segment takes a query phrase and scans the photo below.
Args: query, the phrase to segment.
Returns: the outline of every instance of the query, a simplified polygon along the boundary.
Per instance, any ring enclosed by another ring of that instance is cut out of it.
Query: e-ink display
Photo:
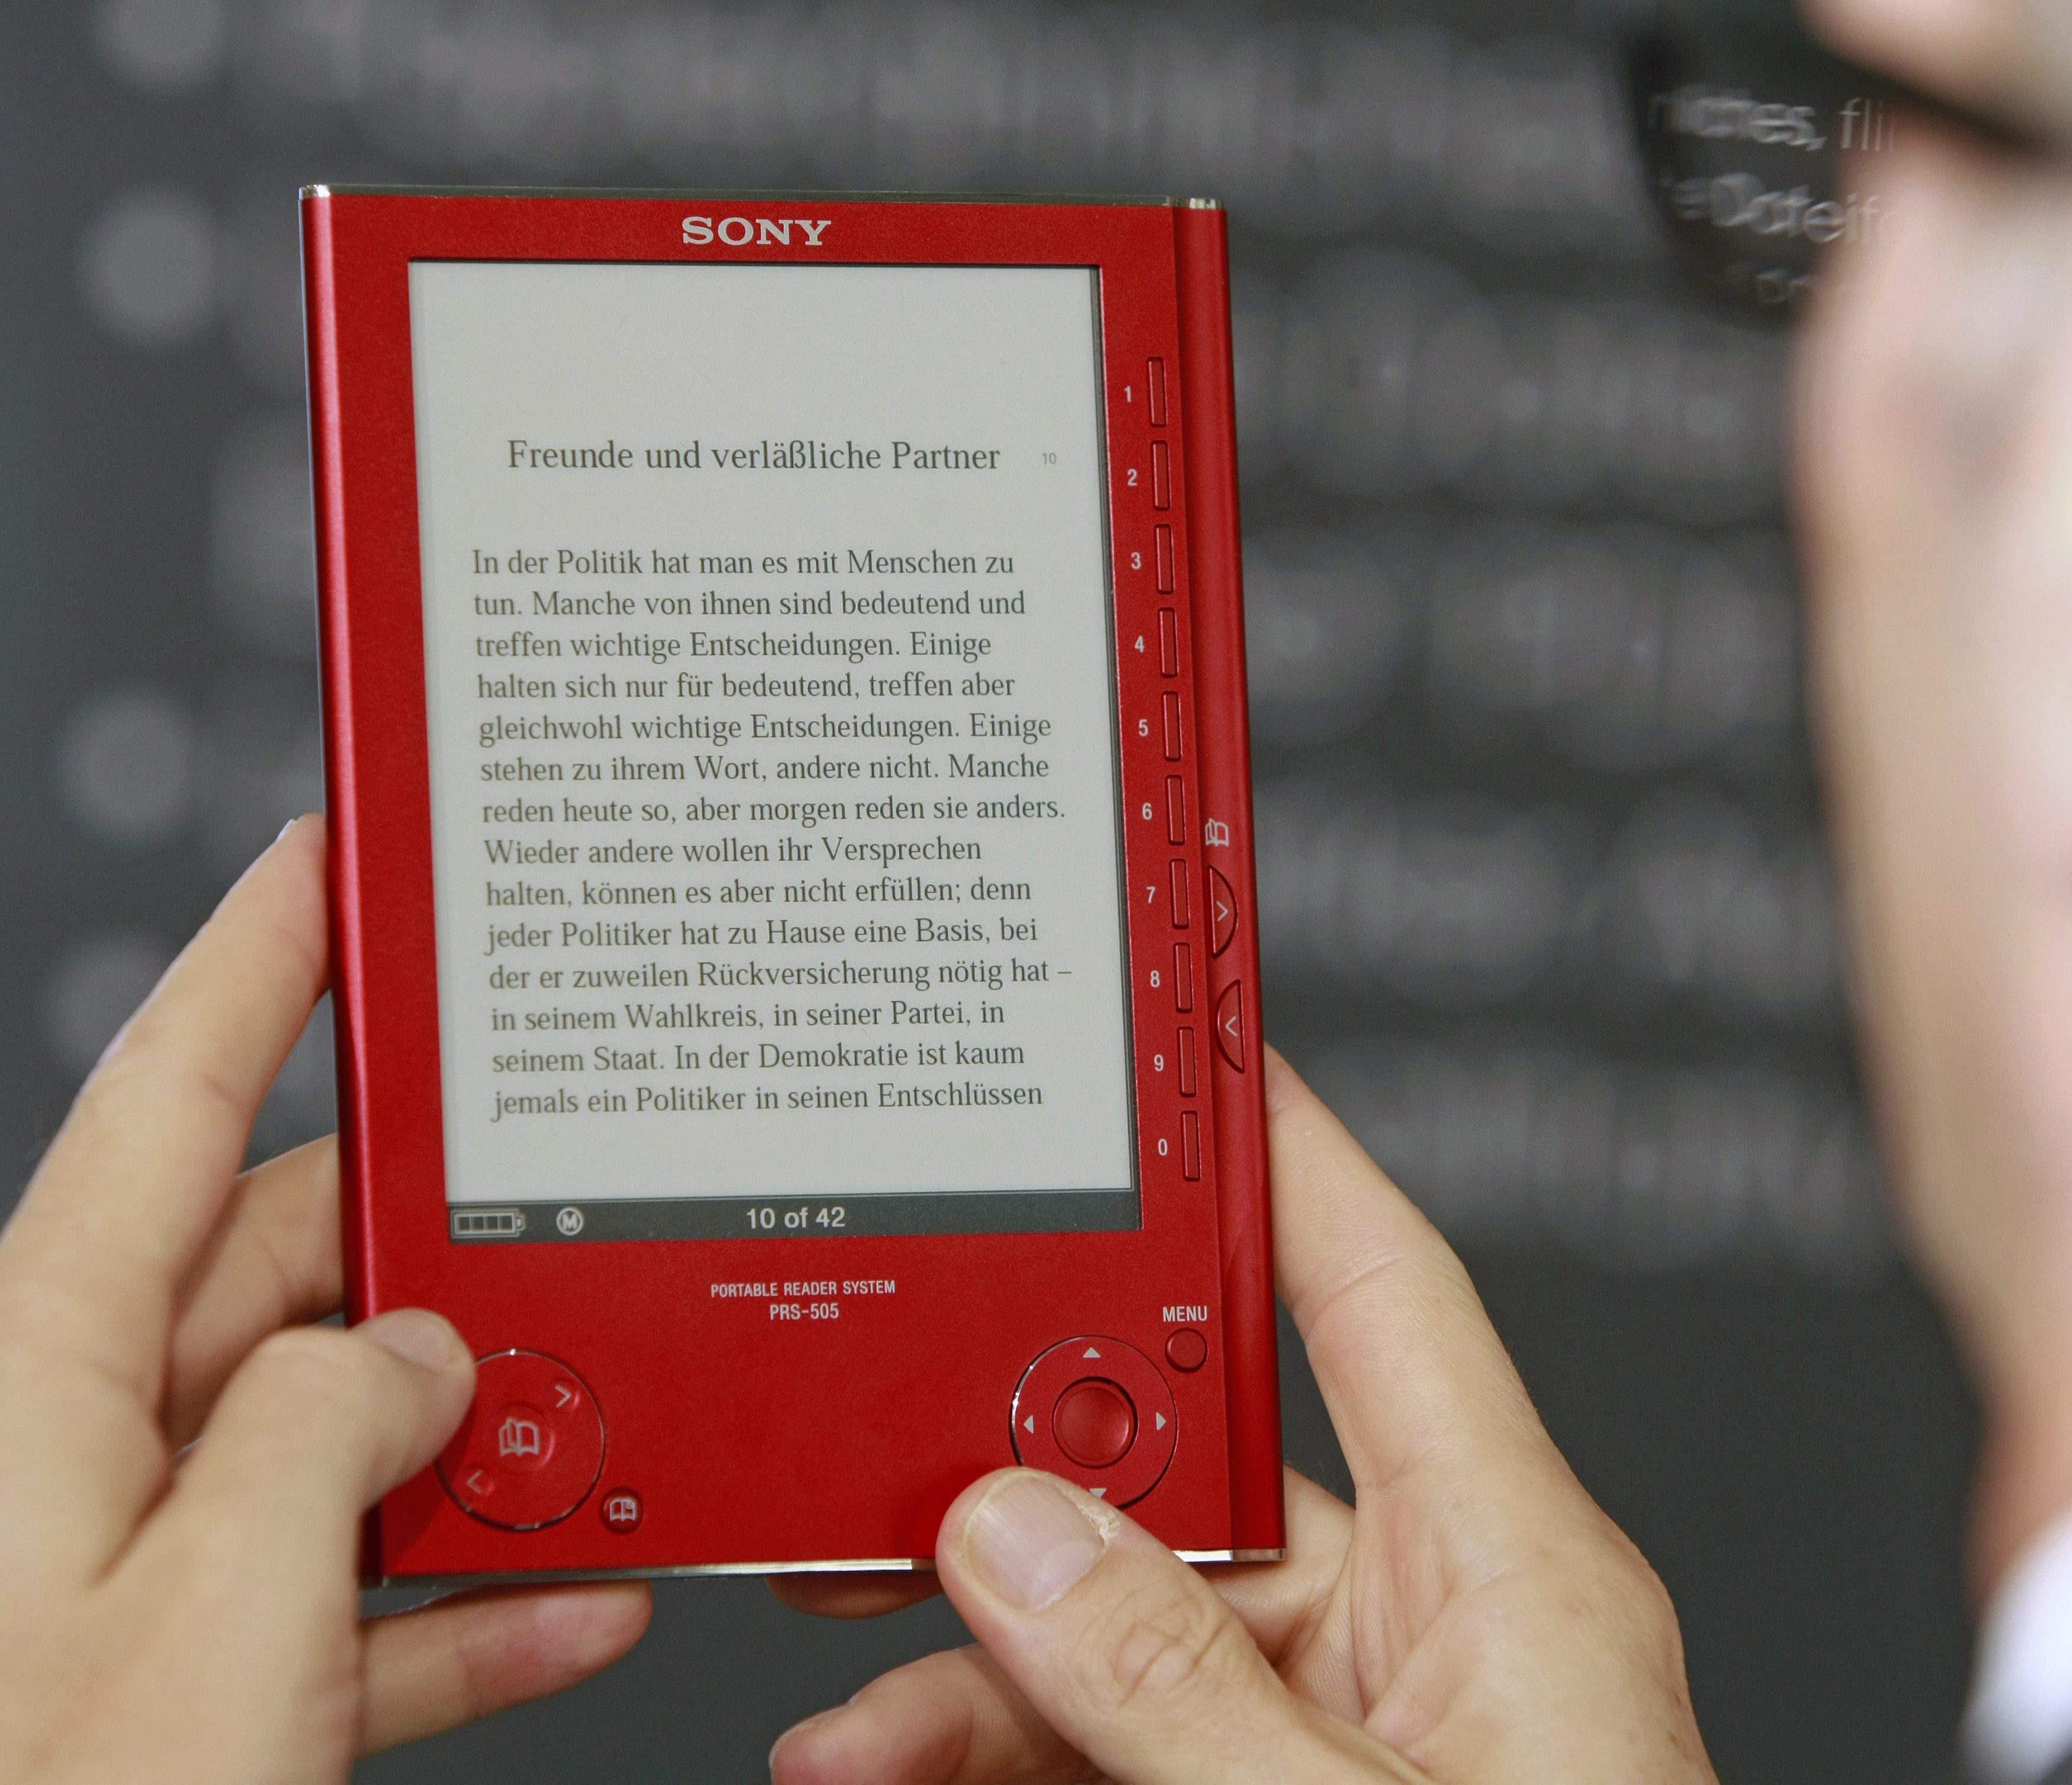
[[[1138,1224],[1120,846],[1097,278],[1089,269],[416,262],[410,278],[447,1199],[454,1239],[485,1240],[1128,1228]]]

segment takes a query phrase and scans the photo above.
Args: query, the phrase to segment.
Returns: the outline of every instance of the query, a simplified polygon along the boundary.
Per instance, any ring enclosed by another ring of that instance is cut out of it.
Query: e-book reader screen
[[[417,262],[409,271],[446,1178],[454,1238],[528,1240],[1076,1230],[1138,1225],[1096,272],[1085,268]]]

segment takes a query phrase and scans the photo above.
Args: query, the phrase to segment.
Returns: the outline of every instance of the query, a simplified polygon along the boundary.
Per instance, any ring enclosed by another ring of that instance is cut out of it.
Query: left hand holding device
[[[427,1463],[459,1422],[473,1392],[473,1364],[457,1333],[435,1314],[404,1309],[342,1332],[306,1325],[336,1310],[341,1291],[335,1142],[327,1139],[239,1174],[253,1116],[327,981],[323,826],[300,821],[246,874],[102,1059],[0,1240],[0,1743],[10,1780],[344,1781],[359,1754],[431,1734],[576,1682],[620,1656],[646,1627],[647,1589],[615,1586],[481,1595],[368,1624],[359,1619],[356,1565],[364,1507]]]
[[[1579,1485],[1541,1425],[1457,1258],[1292,1071],[1270,1055],[1267,1092],[1280,1289],[1304,1336],[1357,1488],[1352,1507],[1291,1472],[1286,1561],[1199,1575],[1122,1514],[1053,1476],[1010,1470],[977,1482],[950,1509],[936,1550],[941,1584],[980,1644],[900,1668],[785,1736],[771,1755],[777,1785],[952,1785],[1108,1778],[1131,1785],[1252,1779],[1599,1785],[1610,1779],[1712,1785],[1691,1706],[1675,1611],[1648,1565]],[[786,1580],[779,1592],[809,1609],[854,1614],[895,1603],[902,1590]]]

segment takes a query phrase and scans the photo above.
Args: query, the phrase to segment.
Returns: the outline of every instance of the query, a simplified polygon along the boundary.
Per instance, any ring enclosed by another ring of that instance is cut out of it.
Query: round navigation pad
[[[1163,1374],[1142,1351],[1120,1340],[1098,1335],[1074,1338],[1048,1348],[1030,1365],[1017,1389],[1010,1412],[1012,1438],[1018,1461],[1063,1477],[1116,1506],[1131,1505],[1155,1487],[1171,1460],[1177,1435],[1177,1405]]]
[[[1084,1467],[1109,1468],[1127,1453],[1136,1436],[1136,1412],[1126,1393],[1113,1383],[1100,1378],[1087,1378],[1066,1388],[1053,1409],[1053,1433],[1067,1455]]]
[[[542,1353],[512,1350],[479,1359],[475,1398],[465,1420],[437,1461],[438,1476],[453,1500],[472,1516],[505,1530],[530,1531],[554,1524],[577,1509],[595,1487],[605,1457],[605,1432],[602,1417],[586,1384],[563,1363]]]

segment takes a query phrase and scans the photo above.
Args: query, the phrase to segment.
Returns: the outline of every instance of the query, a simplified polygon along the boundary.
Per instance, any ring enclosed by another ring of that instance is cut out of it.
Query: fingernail
[[[1057,1602],[1094,1567],[1106,1551],[1107,1536],[1052,1479],[1033,1471],[1017,1471],[997,1483],[967,1519],[963,1542],[965,1556],[980,1579],[996,1594],[1025,1610],[1038,1612]]]
[[[803,1720],[783,1733],[772,1745],[767,1759],[767,1765],[774,1775],[779,1752],[793,1738],[828,1722],[841,1713],[847,1707],[844,1705],[821,1711]]]
[[[442,1372],[455,1368],[467,1358],[466,1350],[454,1329],[442,1318],[423,1310],[401,1310],[384,1314],[363,1322],[357,1329],[360,1334],[408,1363],[430,1371]]]

